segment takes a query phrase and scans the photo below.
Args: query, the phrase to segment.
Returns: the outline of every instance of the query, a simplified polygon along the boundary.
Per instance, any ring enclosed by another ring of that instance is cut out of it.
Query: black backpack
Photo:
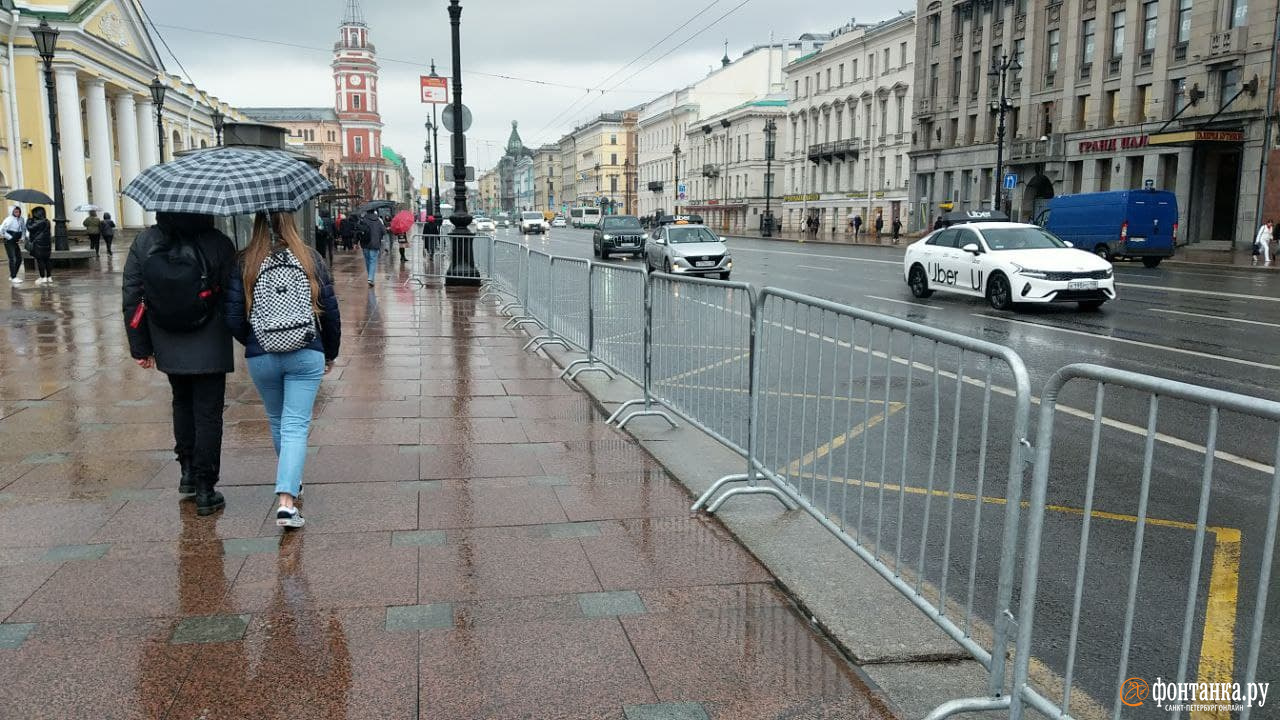
[[[356,220],[356,225],[354,231],[354,238],[357,244],[362,248],[367,248],[371,240],[370,232],[365,219]]]
[[[143,263],[142,274],[144,297],[147,313],[158,327],[173,332],[191,332],[205,325],[215,314],[221,291],[211,273],[206,259],[197,239],[186,241],[171,241],[166,238],[157,243],[148,254]]]

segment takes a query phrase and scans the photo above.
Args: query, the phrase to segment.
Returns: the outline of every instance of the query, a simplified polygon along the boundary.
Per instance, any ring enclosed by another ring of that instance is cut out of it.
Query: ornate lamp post
[[[434,176],[433,197],[435,205],[433,213],[439,217],[440,211],[440,188],[438,159],[439,155],[438,138],[439,122],[437,116],[437,106],[432,103],[432,119],[426,126],[432,137],[433,151],[429,153],[432,158]],[[438,78],[433,58],[431,64],[430,77]]]
[[[991,68],[988,73],[989,77],[999,78],[998,86],[999,90],[998,100],[991,102],[991,112],[998,115],[997,138],[997,151],[992,206],[993,210],[1004,211],[1003,171],[1004,159],[1004,148],[1006,133],[1006,112],[1013,108],[1012,101],[1006,97],[1007,75],[1010,71],[1017,73],[1021,68],[1016,56],[1002,55],[999,61],[993,60]]]
[[[52,170],[54,194],[54,238],[55,248],[61,251],[69,249],[69,244],[65,211],[65,200],[60,161],[60,136],[58,128],[58,110],[55,84],[52,67],[59,31],[50,26],[43,17],[40,24],[31,30],[43,65],[49,110],[50,132],[50,141],[52,152]]]
[[[673,214],[678,214],[679,204],[679,162],[681,151],[679,144],[675,143],[673,150],[673,156],[674,160],[673,165],[674,180],[673,193]]]
[[[776,135],[777,127],[774,119],[770,118],[766,122],[764,130],[765,136],[766,174],[764,181],[764,186],[766,197],[766,206],[763,218],[762,237],[772,237],[773,227],[773,221],[771,209],[771,198],[773,186],[772,163],[775,156],[776,146]]]
[[[155,106],[157,133],[158,137],[159,158],[160,162],[164,162],[165,136],[162,120],[163,114],[163,106],[168,87],[157,76],[150,85],[150,90],[153,102]]]
[[[450,18],[453,82],[453,114],[456,124],[452,136],[455,204],[451,218],[452,255],[450,270],[446,278],[446,285],[479,285],[481,281],[480,273],[474,265],[473,234],[470,228],[472,218],[467,208],[466,167],[466,141],[462,126],[463,113],[460,38],[460,21],[462,10],[459,0],[451,0],[448,10]]]
[[[216,136],[216,144],[221,147],[222,144],[222,135],[225,122],[225,115],[217,108],[215,108],[212,113],[212,122]]]

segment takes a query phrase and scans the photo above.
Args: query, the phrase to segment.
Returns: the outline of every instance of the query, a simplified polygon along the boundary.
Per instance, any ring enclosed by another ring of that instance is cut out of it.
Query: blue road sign
[[[1018,175],[1014,173],[1007,173],[1004,177],[1003,187],[1010,190],[1015,189],[1018,181]]]

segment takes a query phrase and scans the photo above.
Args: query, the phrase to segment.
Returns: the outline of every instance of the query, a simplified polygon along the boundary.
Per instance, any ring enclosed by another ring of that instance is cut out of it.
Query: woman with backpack
[[[288,528],[300,528],[305,522],[296,505],[301,488],[314,403],[323,375],[328,373],[338,355],[341,338],[341,318],[330,271],[318,253],[304,244],[291,213],[257,214],[253,235],[228,283],[225,318],[233,336],[244,345],[249,372],[263,400],[278,460],[275,490],[278,496],[276,525]]]
[[[32,209],[27,225],[28,239],[28,251],[34,258],[39,277],[35,282],[46,284],[52,282],[51,272],[52,228],[44,208],[39,206]]]
[[[102,242],[105,244],[106,251],[109,256],[113,254],[112,248],[116,227],[117,227],[109,212],[104,212],[101,221],[100,229]]]

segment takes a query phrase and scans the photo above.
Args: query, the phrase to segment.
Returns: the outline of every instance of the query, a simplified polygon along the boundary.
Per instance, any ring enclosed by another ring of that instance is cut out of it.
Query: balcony
[[[1063,153],[1063,146],[1062,135],[1054,134],[1045,139],[1029,140],[1014,140],[1009,143],[1009,162],[1043,162],[1059,158]]]
[[[1228,62],[1244,54],[1247,49],[1248,35],[1248,26],[1235,28],[1225,31],[1211,34],[1209,43],[1208,60],[1213,63]]]
[[[843,159],[847,157],[858,158],[860,153],[860,140],[855,138],[841,140],[811,145],[808,152],[809,159],[816,163],[823,159],[830,160],[837,158]]]
[[[647,185],[648,190],[656,192],[661,192],[664,188],[664,181],[649,181]]]

